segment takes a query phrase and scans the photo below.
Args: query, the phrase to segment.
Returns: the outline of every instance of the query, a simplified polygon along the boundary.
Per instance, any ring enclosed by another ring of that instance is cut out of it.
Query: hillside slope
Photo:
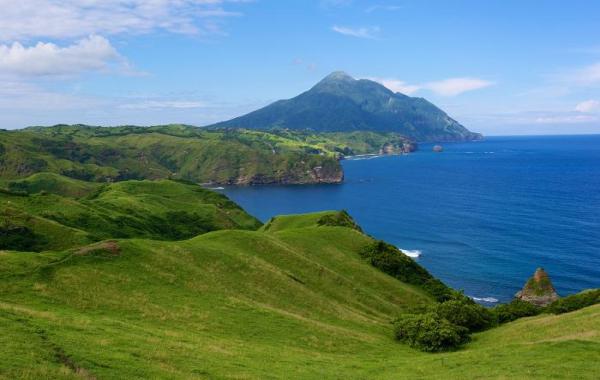
[[[394,132],[416,141],[464,141],[481,139],[481,135],[470,131],[437,107],[423,98],[413,98],[400,93],[394,93],[379,83],[365,79],[357,80],[342,72],[333,72],[309,90],[293,98],[278,101],[258,110],[231,120],[215,124],[214,127],[231,127],[257,129],[285,128],[295,130],[308,129],[321,132],[342,132],[361,131]]]
[[[0,251],[0,346],[0,378],[102,378],[196,378],[205,379],[238,378],[253,379],[276,378],[318,379],[329,378],[359,379],[472,378],[596,378],[600,372],[600,305],[557,316],[540,316],[520,320],[474,336],[474,341],[460,351],[428,355],[393,341],[390,321],[405,309],[434,302],[418,288],[407,285],[373,268],[360,257],[359,251],[373,240],[353,228],[318,225],[318,221],[332,212],[274,220],[268,231],[214,231],[185,241],[163,242],[140,239],[121,240],[60,252],[32,253]]]
[[[152,181],[125,181],[102,185],[75,180],[50,173],[40,173],[20,181],[7,181],[3,184],[10,190],[0,192],[0,249],[37,250],[64,249],[108,238],[142,237],[163,240],[175,240],[188,238],[210,231],[224,229],[257,229],[261,223],[223,195],[205,189],[195,184],[168,180]]]
[[[145,240],[124,240],[63,252],[38,254],[6,252],[0,254],[0,318],[7,331],[1,338],[4,349],[0,351],[0,377],[74,376],[78,369],[99,378],[206,377],[250,377],[280,376],[296,367],[299,375],[317,376],[323,369],[303,362],[315,353],[330,355],[350,355],[364,344],[373,345],[388,335],[390,318],[405,307],[433,302],[423,292],[383,274],[362,261],[356,252],[371,239],[354,230],[340,227],[307,227],[270,234],[248,231],[217,231],[182,242],[161,242]],[[274,358],[280,368],[269,369]]]
[[[337,151],[344,151],[346,146],[327,139],[318,145],[312,144],[302,137],[289,134],[285,136],[265,132],[236,130],[208,130],[191,126],[175,125],[148,127],[96,127],[81,125],[60,125],[52,127],[32,127],[21,130],[7,131],[0,130],[0,179],[19,179],[41,172],[52,172],[80,180],[101,182],[134,179],[151,179],[170,178],[183,179],[201,183],[244,185],[274,183],[291,184],[314,183],[337,183],[342,181],[343,175]]]

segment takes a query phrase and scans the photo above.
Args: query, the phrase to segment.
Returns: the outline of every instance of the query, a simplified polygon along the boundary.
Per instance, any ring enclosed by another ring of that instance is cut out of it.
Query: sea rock
[[[556,292],[547,273],[545,272],[543,268],[537,268],[535,274],[527,282],[521,291],[517,292],[515,296],[518,299],[540,306],[545,306],[559,299],[559,296]]]
[[[432,151],[438,153],[443,152],[443,147],[440,145],[434,145]]]

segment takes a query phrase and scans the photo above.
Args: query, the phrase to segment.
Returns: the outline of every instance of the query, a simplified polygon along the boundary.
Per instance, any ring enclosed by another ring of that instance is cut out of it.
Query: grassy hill
[[[292,184],[315,183],[337,183],[343,181],[343,171],[338,160],[345,155],[369,153],[378,153],[383,148],[387,154],[414,150],[415,146],[405,138],[393,133],[362,132],[319,134],[303,131],[260,131],[200,128],[182,125],[172,125],[149,127],[126,126],[105,128],[80,125],[59,125],[52,127],[34,127],[12,131],[0,130],[0,178],[16,180],[38,173],[49,172],[80,180],[97,182],[116,181],[131,179],[153,179],[170,178],[183,179],[201,183],[224,184],[262,184],[271,183]],[[36,178],[37,183],[42,182],[44,178]]]
[[[0,378],[44,378],[63,379],[86,378],[240,378],[249,379],[282,378],[406,379],[429,378],[596,378],[600,372],[600,305],[557,316],[545,315],[523,319],[474,335],[473,341],[460,351],[436,354],[419,352],[393,340],[390,320],[407,309],[431,304],[435,301],[419,288],[400,282],[369,265],[359,253],[374,240],[353,228],[319,224],[325,216],[338,220],[340,212],[323,213],[276,218],[259,231],[225,230],[210,232],[187,240],[171,242],[142,239],[116,239],[62,251],[38,253],[0,251],[0,348]]]
[[[0,249],[43,250],[68,248],[110,238],[142,237],[160,240],[172,240],[188,238],[210,231],[224,229],[257,229],[261,223],[222,195],[205,189],[193,183],[184,183],[170,180],[150,181],[126,181],[108,184],[86,183],[50,173],[42,173],[17,181],[5,181],[4,185],[9,191],[0,191]]]
[[[343,176],[337,152],[320,150],[317,146],[264,132],[233,130],[209,130],[188,126],[174,125],[151,127],[120,127],[108,128],[84,126],[37,127],[14,131],[0,131],[0,177],[7,179],[20,179],[39,172],[51,172],[86,181],[174,178],[190,180],[196,182],[222,184],[299,183],[340,182]]]

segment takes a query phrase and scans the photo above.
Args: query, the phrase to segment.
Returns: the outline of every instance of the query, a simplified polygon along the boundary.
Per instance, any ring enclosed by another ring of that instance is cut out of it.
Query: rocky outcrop
[[[552,284],[548,275],[543,268],[538,268],[533,276],[527,282],[521,291],[515,294],[515,298],[528,302],[538,306],[545,306],[559,299],[559,296],[556,292]]]
[[[387,142],[382,145],[379,151],[379,155],[384,155],[403,154],[413,152],[415,151],[417,147],[416,144],[408,141],[402,142]]]
[[[207,184],[214,185],[265,185],[269,184],[288,185],[315,184],[335,184],[343,182],[344,174],[342,167],[338,161],[334,164],[325,161],[322,166],[306,167],[281,173],[265,174],[256,173],[249,175],[242,174],[227,181],[211,181]]]

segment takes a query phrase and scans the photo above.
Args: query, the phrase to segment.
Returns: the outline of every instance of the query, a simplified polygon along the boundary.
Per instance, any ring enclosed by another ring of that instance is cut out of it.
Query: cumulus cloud
[[[56,39],[77,38],[93,34],[111,35],[125,33],[139,34],[159,30],[177,33],[210,35],[221,32],[218,21],[231,16],[238,16],[239,12],[234,12],[224,9],[224,4],[235,0],[65,0],[30,0],[24,1],[0,0],[0,41],[27,40],[38,38],[51,38]]]
[[[335,32],[343,35],[355,37],[360,38],[374,39],[380,31],[380,28],[377,26],[363,27],[353,28],[341,26],[334,25],[331,29]]]
[[[111,63],[119,61],[125,62],[116,50],[106,38],[96,35],[92,35],[70,45],[62,47],[52,43],[39,42],[32,46],[27,47],[18,42],[14,42],[10,45],[0,45],[0,74],[6,74],[22,76],[50,76],[71,75],[86,71],[95,71],[107,68]]]
[[[378,82],[395,92],[400,92],[409,95],[421,90],[429,90],[440,96],[455,96],[466,92],[484,88],[493,85],[493,82],[477,78],[461,77],[463,78],[451,78],[438,81],[427,82],[420,84],[409,84],[401,80],[388,78],[368,78]]]
[[[575,110],[582,113],[589,113],[600,112],[600,101],[591,99],[582,102],[576,105]]]

